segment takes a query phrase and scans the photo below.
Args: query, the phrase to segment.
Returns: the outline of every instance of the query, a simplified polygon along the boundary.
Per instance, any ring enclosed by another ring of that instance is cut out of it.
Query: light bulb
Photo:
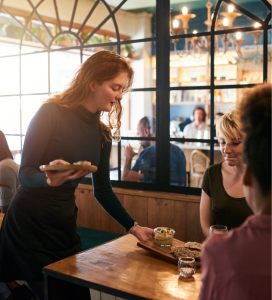
[[[188,13],[188,8],[184,6],[182,9],[182,13],[183,15],[187,15]]]
[[[223,26],[225,26],[225,27],[229,25],[229,21],[228,18],[224,18],[223,22]]]
[[[237,32],[236,35],[236,39],[239,40],[240,40],[242,36],[241,32]]]
[[[229,5],[228,8],[228,12],[231,13],[234,11],[234,6],[233,5]]]
[[[178,28],[179,26],[179,21],[176,19],[174,19],[173,24],[173,28]]]
[[[193,34],[197,34],[198,32],[199,31],[195,30],[194,29]]]
[[[255,28],[261,27],[262,25],[260,23],[256,22],[254,25]]]

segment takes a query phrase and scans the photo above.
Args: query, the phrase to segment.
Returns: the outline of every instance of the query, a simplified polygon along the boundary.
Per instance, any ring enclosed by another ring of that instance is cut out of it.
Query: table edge
[[[90,282],[86,280],[70,276],[70,275],[65,274],[51,270],[43,268],[44,279],[45,285],[45,290],[47,293],[48,289],[48,277],[51,277],[82,286],[102,292],[108,294],[118,297],[133,300],[148,300],[151,298],[147,298],[128,293],[117,289],[111,288],[101,284],[95,283]]]

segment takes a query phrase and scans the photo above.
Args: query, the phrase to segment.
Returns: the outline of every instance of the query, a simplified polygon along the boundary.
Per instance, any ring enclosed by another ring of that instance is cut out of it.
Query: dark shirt
[[[146,183],[155,183],[156,181],[155,177],[156,173],[156,144],[148,147],[141,152],[135,164],[132,169],[133,171],[140,172],[144,174],[143,181]],[[186,159],[184,154],[182,150],[178,147],[176,145],[170,144],[170,184],[175,185],[186,186]]]
[[[52,103],[46,103],[41,107],[32,120],[29,126],[25,140],[21,165],[18,177],[22,186],[36,188],[43,187],[47,187],[46,179],[46,175],[38,169],[40,165],[48,164],[52,161],[58,159],[62,159],[70,163],[81,161],[89,161],[98,167],[97,172],[92,174],[92,178],[94,190],[94,194],[97,200],[107,212],[123,226],[128,230],[133,226],[134,220],[126,211],[113,191],[111,185],[109,175],[109,162],[112,143],[104,139],[99,121],[99,113],[93,114],[81,105],[74,110]],[[54,189],[68,188],[75,189],[83,178],[79,178],[74,180],[69,180],[65,182],[59,187],[54,187]]]
[[[246,202],[245,198],[235,198],[228,195],[224,188],[222,174],[221,170],[223,161],[219,164],[216,164],[208,168],[205,173],[203,179],[202,188],[207,195],[212,199],[212,213],[215,220],[216,224],[221,225],[225,225],[230,229],[238,227],[245,221],[247,217],[253,214],[252,210],[250,208]]]

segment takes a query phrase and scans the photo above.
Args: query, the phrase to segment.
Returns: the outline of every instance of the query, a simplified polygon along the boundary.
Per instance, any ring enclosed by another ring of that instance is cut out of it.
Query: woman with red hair
[[[107,212],[129,231],[141,240],[153,237],[153,229],[140,227],[137,223],[126,211],[112,190],[109,175],[109,163],[112,137],[111,133],[115,128],[114,135],[119,138],[122,108],[121,103],[122,95],[130,89],[133,79],[134,72],[127,62],[120,56],[115,53],[107,51],[102,51],[93,55],[82,65],[68,88],[63,92],[48,99],[35,115],[30,124],[26,135],[19,174],[20,187],[12,202],[1,228],[0,265],[0,281],[26,280],[39,299],[43,299],[43,284],[42,267],[82,251],[81,241],[76,231],[77,208],[75,204],[75,190],[83,176],[87,175],[88,171],[40,172],[39,165],[50,164],[68,164],[80,161],[87,161],[98,167],[97,172],[92,174],[94,194],[97,200]],[[57,299],[90,299],[88,288],[79,288],[70,284],[61,290],[61,294],[53,296]],[[100,119],[103,112],[108,112],[108,124],[104,125]]]

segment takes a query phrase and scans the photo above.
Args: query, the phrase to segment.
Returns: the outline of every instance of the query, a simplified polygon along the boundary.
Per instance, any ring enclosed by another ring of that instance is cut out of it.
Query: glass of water
[[[214,225],[210,226],[209,232],[209,236],[210,236],[217,232],[228,232],[228,230],[227,226],[221,225]]]
[[[180,257],[178,263],[178,270],[180,275],[185,278],[189,278],[193,276],[195,274],[196,270],[195,259],[190,257]]]

